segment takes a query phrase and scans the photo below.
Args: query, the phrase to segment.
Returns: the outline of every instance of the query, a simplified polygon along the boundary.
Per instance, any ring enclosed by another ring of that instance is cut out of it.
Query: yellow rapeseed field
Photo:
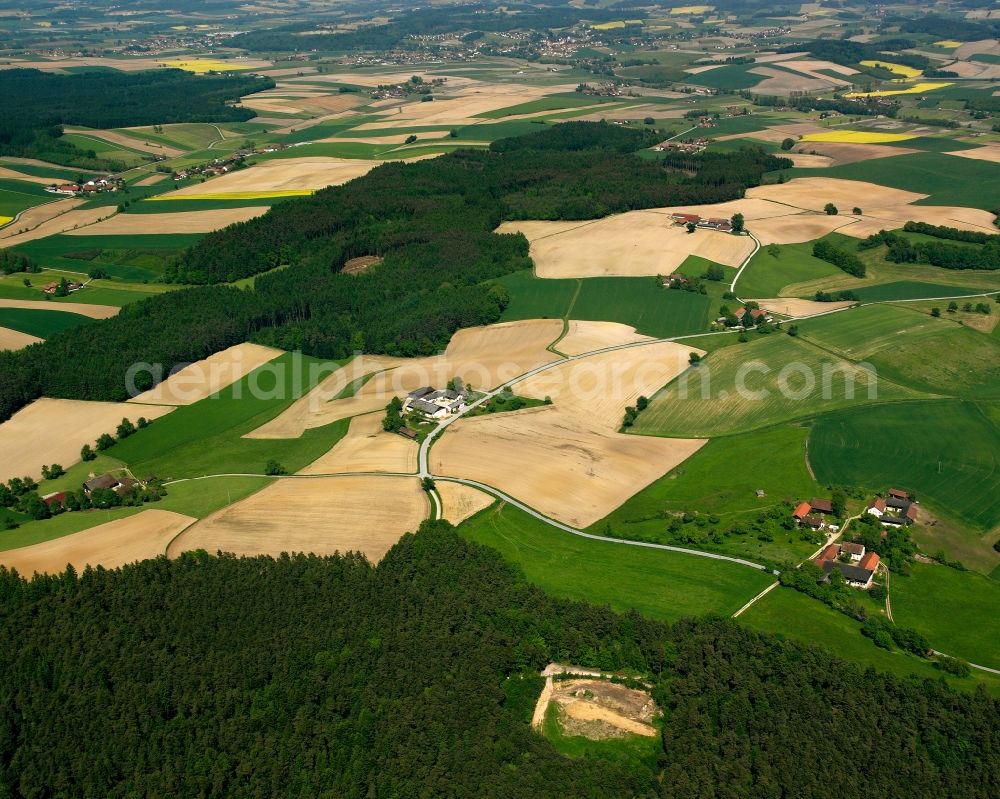
[[[954,84],[948,82],[938,83],[932,83],[922,82],[909,87],[905,89],[896,89],[878,90],[871,92],[855,92],[844,95],[847,99],[879,97],[908,94],[920,94],[931,91],[948,87]]]
[[[948,49],[954,49],[960,47],[963,43],[958,41],[952,40],[944,40],[942,41],[935,42],[936,46]]]
[[[273,198],[305,196],[313,194],[315,190],[303,189],[297,190],[248,191],[236,192],[209,192],[195,195],[187,194],[178,196],[170,193],[147,198],[143,201],[153,202],[158,201],[200,201],[215,200],[219,201],[232,200],[252,200]]]
[[[846,143],[867,144],[892,143],[916,138],[914,134],[892,133],[852,130],[831,130],[818,133],[805,134],[801,141],[812,142]]]
[[[621,20],[592,25],[591,27],[596,30],[608,30],[624,28],[628,25],[643,25],[642,20]]]
[[[203,74],[212,71],[220,72],[247,69],[246,65],[238,62],[226,61],[214,59],[200,59],[186,60],[177,59],[159,62],[166,66],[180,69],[199,74]]]
[[[0,228],[8,224],[12,221],[13,217],[5,216],[0,215]]]
[[[878,60],[864,60],[859,62],[861,66],[878,67],[887,70],[903,78],[910,79],[918,77],[922,75],[922,71],[911,67],[890,62]]]
[[[671,14],[679,15],[692,14],[703,14],[713,10],[715,6],[707,5],[693,5],[689,6],[673,7],[671,10]]]

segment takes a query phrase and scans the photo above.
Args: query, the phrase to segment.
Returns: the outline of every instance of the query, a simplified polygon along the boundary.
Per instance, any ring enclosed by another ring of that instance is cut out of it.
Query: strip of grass
[[[851,359],[864,360],[887,348],[894,348],[908,341],[920,341],[935,334],[957,330],[957,325],[944,319],[937,319],[894,306],[880,305],[848,309],[839,313],[800,322],[800,336]]]
[[[888,283],[856,289],[855,293],[862,302],[878,302],[968,295],[974,291],[971,287],[913,281],[896,281]]]
[[[675,514],[694,512],[719,518],[717,526],[725,528],[742,519],[750,519],[787,501],[815,496],[820,488],[807,469],[805,455],[807,428],[781,427],[748,434],[714,439],[682,464],[638,493],[604,519],[588,528],[593,533],[660,543],[676,543],[666,531],[668,520]],[[780,536],[770,543],[751,536],[727,536],[720,545],[706,535],[704,540],[691,541],[688,545],[754,560],[762,558],[773,562],[800,561],[817,548],[812,542],[802,540],[796,529]],[[734,468],[734,464],[753,464],[751,469]],[[701,532],[697,526],[690,525],[693,536]],[[765,492],[765,497],[756,497],[758,488]]]
[[[460,525],[459,532],[468,539],[494,547],[508,560],[519,565],[529,580],[557,596],[609,605],[619,612],[634,608],[645,615],[670,621],[688,616],[715,613],[731,614],[767,585],[772,578],[766,573],[746,567],[695,556],[580,538],[560,531],[510,506],[496,505],[483,511]]]
[[[1000,430],[976,403],[943,399],[936,401],[895,403],[861,409],[855,408],[822,415],[817,419],[809,443],[810,460],[819,482],[881,488],[891,485],[901,485],[917,492],[974,528],[985,531],[1000,523]]]
[[[158,502],[136,507],[121,507],[108,510],[95,510],[65,513],[43,521],[30,521],[11,531],[0,531],[0,551],[33,545],[83,531],[104,523],[128,517],[149,509],[169,510],[198,518],[202,518],[232,502],[238,501],[252,494],[272,482],[274,478],[252,477],[226,477],[175,484],[167,488],[167,496]]]
[[[974,572],[963,572],[936,564],[915,563],[908,577],[893,576],[890,587],[893,614],[897,624],[918,630],[925,635],[933,647],[953,656],[992,668],[1000,669],[1000,584]]]
[[[822,646],[843,660],[872,667],[904,677],[913,676],[925,679],[945,678],[954,688],[973,690],[984,684],[991,694],[1000,696],[1000,678],[984,672],[975,672],[968,678],[956,678],[934,668],[930,661],[897,650],[889,651],[877,647],[867,638],[861,635],[859,623],[825,605],[790,588],[778,587],[770,592],[739,617],[738,622],[754,629]]]
[[[678,437],[711,437],[753,430],[813,415],[820,411],[912,398],[920,395],[910,389],[880,379],[875,387],[867,371],[797,338],[776,331],[768,335],[750,331],[751,342],[720,349],[706,356],[699,367],[689,370],[655,396],[647,409],[640,414],[632,430],[639,434]]]
[[[41,338],[47,338],[55,333],[93,322],[91,318],[78,314],[64,311],[11,308],[0,308],[0,327],[8,328]]]
[[[293,353],[285,353],[221,392],[218,398],[210,397],[186,407],[181,407],[113,447],[108,454],[126,463],[138,474],[154,474],[164,479],[172,479],[224,473],[262,473],[268,460],[275,459],[291,472],[297,471],[327,451],[346,434],[349,420],[342,420],[326,426],[312,429],[295,439],[246,439],[241,437],[274,418],[338,365]],[[309,373],[321,365],[326,371]]]

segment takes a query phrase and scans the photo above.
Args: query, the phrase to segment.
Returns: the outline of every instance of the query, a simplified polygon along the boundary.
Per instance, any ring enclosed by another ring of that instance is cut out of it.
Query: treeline
[[[799,53],[804,51],[818,59],[827,60],[840,65],[856,67],[863,60],[873,60],[888,61],[922,70],[932,65],[928,57],[902,51],[915,47],[916,43],[909,39],[889,39],[871,43],[864,43],[842,39],[819,39],[791,45],[777,51],[783,53]],[[893,51],[892,57],[884,56],[883,51]]]
[[[928,14],[923,16],[904,21],[900,27],[901,32],[908,33],[930,34],[941,39],[953,39],[961,41],[977,41],[996,37],[1000,28],[995,24],[985,20],[981,21],[967,20],[954,17],[946,17],[935,14]]]
[[[844,249],[838,247],[825,239],[821,239],[814,244],[812,252],[813,256],[832,264],[855,277],[863,278],[867,272],[864,262],[856,255]]]
[[[834,111],[845,115],[868,116],[876,116],[883,115],[894,118],[899,111],[899,102],[887,106],[883,98],[861,98],[853,100],[841,99],[824,99],[805,96],[797,98],[791,98],[767,95],[757,95],[745,90],[739,94],[746,99],[750,100],[756,105],[768,107],[780,107],[791,105],[794,109],[804,113]]]
[[[937,238],[982,245],[1000,242],[1000,234],[990,234],[978,231],[963,230],[948,226],[940,226],[911,220],[905,223],[903,230],[907,232],[918,233],[931,236]]]
[[[267,215],[206,236],[167,271],[168,280],[210,285],[257,275],[253,289],[214,288],[172,292],[132,304],[116,316],[15,353],[0,353],[0,420],[41,394],[82,399],[120,400],[125,397],[124,374],[133,363],[146,361],[172,368],[247,339],[320,357],[342,358],[359,351],[408,356],[433,354],[445,346],[456,329],[498,321],[508,298],[490,280],[530,267],[527,239],[520,235],[499,235],[492,232],[503,219],[590,219],[630,209],[715,202],[738,198],[766,172],[788,163],[755,149],[661,162],[638,158],[631,150],[646,143],[646,136],[608,124],[565,123],[516,142],[501,142],[490,152],[464,150],[415,164],[389,163],[352,182],[275,206]],[[341,273],[345,261],[365,254],[383,257],[382,263],[359,276]]]
[[[990,271],[1000,269],[1000,236],[963,231],[908,222],[903,229],[913,232],[927,233],[941,238],[978,243],[980,238],[985,240],[984,246],[965,246],[937,241],[915,241],[891,231],[882,231],[859,243],[859,248],[863,249],[883,245],[887,247],[886,259],[894,263],[923,263],[947,269],[959,270],[964,269]],[[932,233],[917,227],[933,229]]]
[[[7,101],[0,122],[0,155],[38,158],[78,166],[95,165],[95,153],[79,149],[61,139],[63,125],[70,124],[102,129],[131,126],[183,122],[225,122],[247,120],[255,114],[251,109],[234,107],[233,103],[248,94],[275,87],[272,79],[237,75],[197,76],[175,69],[130,73],[114,71],[60,75],[32,69],[0,70],[0,95]]]
[[[754,633],[723,619],[666,624],[547,596],[524,581],[496,552],[463,541],[446,522],[428,522],[393,548],[376,568],[358,557],[213,558],[203,553],[153,560],[110,572],[102,569],[25,580],[0,570],[0,695],[5,703],[0,738],[0,790],[7,796],[106,796],[324,797],[423,796],[540,799],[558,796],[709,799],[772,796],[853,795],[984,798],[1000,793],[1000,704],[984,691],[960,695],[939,681],[903,679],[852,666],[819,648]],[[541,686],[537,671],[553,660],[628,672],[645,680],[665,713],[658,759],[629,763],[609,757],[564,758],[528,723]],[[848,767],[830,752],[848,752],[864,767]]]

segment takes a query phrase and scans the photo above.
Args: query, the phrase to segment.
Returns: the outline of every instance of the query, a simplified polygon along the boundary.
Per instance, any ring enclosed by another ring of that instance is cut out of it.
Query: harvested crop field
[[[153,388],[129,400],[130,403],[179,406],[192,404],[222,390],[264,364],[283,354],[281,350],[250,343],[243,343],[219,352],[185,367],[169,376]]]
[[[2,166],[0,166],[0,178],[17,180],[40,185],[49,185],[55,183],[64,183],[66,179],[55,176],[48,177],[32,175]]]
[[[804,153],[793,153],[783,154],[783,157],[789,158],[793,163],[796,168],[826,168],[834,165],[834,161],[831,157],[823,155]]]
[[[30,577],[34,572],[54,574],[64,571],[67,564],[72,564],[79,573],[88,565],[112,569],[141,560],[154,558],[164,553],[169,542],[180,532],[196,520],[192,517],[170,511],[147,509],[135,515],[98,525],[83,531],[34,545],[0,552],[0,565],[17,570],[22,576]],[[97,517],[105,515],[98,511],[91,511]]]
[[[457,525],[489,506],[495,501],[494,497],[473,487],[438,479],[436,483],[436,489],[443,503],[442,517],[453,524]]]
[[[279,555],[284,552],[301,552],[327,555],[351,551],[362,552],[373,562],[382,558],[404,533],[414,531],[429,514],[428,501],[416,477],[350,476],[346,477],[282,478],[254,495],[221,510],[192,526],[172,543],[167,554],[172,557],[189,550],[204,549],[211,553],[222,551],[242,555]]]
[[[752,138],[771,143],[780,143],[787,138],[795,139],[810,133],[820,132],[824,129],[812,122],[802,122],[768,127],[764,130],[752,132]],[[717,137],[721,141],[746,138],[748,134],[743,132]]]
[[[112,130],[67,127],[64,132],[84,134],[89,137],[105,141],[118,146],[147,153],[153,155],[160,155],[170,157],[175,157],[183,154],[184,150],[141,138],[141,132],[134,136],[126,133]]]
[[[992,163],[1000,163],[1000,144],[988,144],[973,149],[956,151],[947,153],[949,155]]]
[[[850,306],[855,303],[851,301],[831,302],[818,302],[810,300],[794,298],[766,298],[753,300],[759,303],[760,307],[781,315],[795,318],[806,317]]]
[[[834,166],[915,153],[915,149],[881,144],[847,143],[811,141],[798,143],[793,153],[786,156],[794,158],[796,154],[813,155],[830,158]]]
[[[747,228],[765,245],[773,243],[786,244],[805,242],[820,238],[831,232],[852,224],[856,221],[855,217],[808,213],[793,213],[786,216],[755,221],[747,224]]]
[[[26,406],[0,425],[0,481],[27,475],[38,479],[42,465],[56,463],[68,467],[80,460],[80,448],[85,444],[92,444],[102,433],[113,432],[124,416],[134,421],[140,416],[155,419],[171,411],[170,407],[55,399],[43,397]]]
[[[0,327],[0,351],[7,350],[18,350],[31,344],[41,342],[43,339],[8,328]]]
[[[112,215],[115,209],[104,206],[86,209],[78,209],[74,207],[83,201],[73,199],[53,202],[32,208],[24,212],[17,221],[0,231],[0,246],[8,248],[46,237],[86,227]]]
[[[753,87],[755,93],[771,95],[787,95],[797,92],[824,91],[836,86],[848,85],[847,81],[817,75],[797,74],[765,66],[761,66],[749,69],[750,74],[761,76],[765,78]]]
[[[614,322],[570,320],[568,324],[567,334],[555,347],[558,351],[570,356],[605,348],[649,339],[650,337],[637,333],[633,327]]]
[[[167,234],[176,233],[208,233],[238,222],[243,222],[264,214],[270,209],[266,205],[256,207],[247,207],[175,212],[158,214],[132,214],[120,213],[84,228],[66,231],[67,236]]]
[[[542,222],[505,222],[497,229],[500,233],[521,232],[529,239],[531,256],[535,262],[537,276],[545,278],[612,276],[652,276],[674,272],[691,254],[719,263],[736,266],[752,253],[754,244],[751,239],[720,232],[700,229],[691,235],[662,210],[629,212],[586,223]]]
[[[412,359],[377,356],[361,356],[339,369],[276,418],[246,436],[250,438],[297,438],[306,430],[342,419],[383,409],[390,399],[425,385],[442,387],[458,375],[468,384],[480,390],[497,386],[537,366],[557,360],[558,356],[545,348],[562,333],[562,320],[550,319],[510,322],[488,326],[462,329],[454,335],[445,353],[440,356]],[[337,399],[352,382],[368,375],[375,375],[352,396]]]
[[[95,319],[105,319],[115,316],[121,309],[117,306],[82,303],[58,303],[48,300],[16,300],[0,298],[0,308],[16,308],[28,310],[57,310],[75,313]]]
[[[302,158],[286,158],[264,161],[246,169],[236,171],[208,181],[202,184],[191,185],[162,196],[163,200],[185,197],[195,197],[206,194],[300,190],[317,190],[330,185],[340,185],[363,175],[381,163],[379,161],[343,159],[330,157],[306,157]]]
[[[848,211],[855,206],[860,206],[867,212],[868,208],[902,207],[923,199],[926,195],[885,187],[878,184],[832,178],[810,177],[795,179],[786,183],[756,187],[747,191],[748,196],[764,199],[796,208],[818,212],[822,212],[826,204],[832,202],[843,211]]]
[[[568,524],[583,528],[602,518],[634,494],[696,452],[706,441],[627,436],[617,432],[627,405],[634,405],[640,395],[650,396],[686,368],[690,348],[671,343],[661,343],[598,355],[555,367],[514,385],[516,394],[537,398],[551,397],[554,404],[522,411],[458,420],[431,450],[432,470],[442,475],[471,478],[498,488],[550,516]]]
[[[352,418],[347,434],[331,450],[297,473],[306,475],[329,474],[348,472],[378,472],[417,473],[418,444],[398,434],[385,431],[382,426],[383,412],[374,412]]]

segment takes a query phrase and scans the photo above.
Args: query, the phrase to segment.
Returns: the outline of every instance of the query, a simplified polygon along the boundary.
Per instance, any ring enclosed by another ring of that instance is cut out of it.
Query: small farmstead
[[[918,513],[917,503],[913,500],[908,492],[897,489],[890,489],[885,497],[877,496],[866,506],[866,513],[878,519],[883,526],[910,526],[916,521]]]
[[[867,551],[863,544],[847,542],[842,544],[832,543],[825,547],[814,562],[823,569],[827,581],[833,571],[838,571],[850,586],[867,590],[871,586],[880,562],[878,553]]]
[[[431,387],[421,387],[409,393],[403,406],[404,413],[415,412],[429,419],[441,419],[453,414],[459,413],[466,409],[466,396],[461,392],[450,389],[435,390]]]

